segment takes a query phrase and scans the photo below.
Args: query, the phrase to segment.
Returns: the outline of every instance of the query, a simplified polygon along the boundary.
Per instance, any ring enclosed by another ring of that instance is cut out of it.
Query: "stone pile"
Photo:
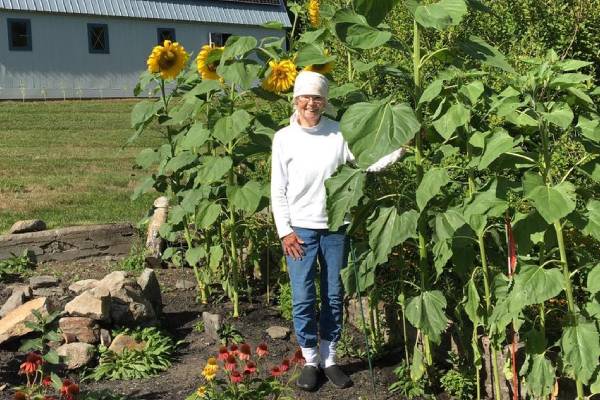
[[[0,310],[0,344],[25,335],[32,330],[26,326],[25,321],[36,321],[32,310],[36,310],[46,316],[51,310],[51,304],[65,304],[58,322],[59,329],[63,339],[62,343],[57,343],[56,353],[64,357],[68,369],[75,369],[87,365],[95,357],[97,345],[111,346],[110,328],[114,326],[129,326],[133,327],[157,325],[162,307],[162,301],[159,283],[153,270],[147,269],[135,280],[123,271],[112,272],[100,280],[87,279],[75,282],[65,292],[57,278],[50,276],[38,276],[30,278],[29,285],[15,285],[8,288],[13,292]],[[122,351],[124,339],[118,339],[116,348]],[[133,348],[140,345],[133,343]]]

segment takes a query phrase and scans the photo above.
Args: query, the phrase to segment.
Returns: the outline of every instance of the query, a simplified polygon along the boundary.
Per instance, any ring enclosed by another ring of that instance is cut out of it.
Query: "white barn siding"
[[[133,89],[141,72],[146,68],[146,59],[157,40],[157,28],[174,28],[177,41],[195,56],[202,45],[208,43],[210,32],[219,32],[237,35],[252,35],[259,39],[268,36],[283,36],[283,32],[251,26],[197,22],[187,22],[148,20],[125,18],[2,11],[0,15],[0,99],[86,98],[107,97],[131,97]],[[7,18],[25,18],[31,20],[32,51],[9,51]],[[93,54],[88,51],[88,23],[108,24],[110,54]]]

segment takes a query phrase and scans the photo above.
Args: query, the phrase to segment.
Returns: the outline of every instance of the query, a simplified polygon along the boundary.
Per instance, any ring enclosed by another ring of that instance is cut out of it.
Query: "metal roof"
[[[103,16],[184,21],[191,21],[249,25],[259,25],[272,21],[277,21],[287,27],[291,26],[285,7],[280,0],[277,5],[251,4],[245,1],[193,0],[0,0],[0,9],[49,13],[94,15]]]

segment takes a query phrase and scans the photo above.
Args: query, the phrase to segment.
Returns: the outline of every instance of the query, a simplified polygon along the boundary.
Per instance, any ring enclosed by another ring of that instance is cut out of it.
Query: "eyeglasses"
[[[326,102],[326,98],[319,96],[301,95],[297,97],[299,103],[306,104],[307,104],[312,100],[313,103],[317,105],[322,105]]]

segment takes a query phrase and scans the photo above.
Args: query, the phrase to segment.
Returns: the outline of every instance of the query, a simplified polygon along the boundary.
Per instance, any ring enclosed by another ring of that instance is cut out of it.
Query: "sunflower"
[[[265,90],[276,93],[281,93],[288,90],[293,86],[297,73],[296,66],[292,60],[287,59],[278,61],[273,60],[269,61],[269,71],[270,71],[263,81],[262,86]]]
[[[309,2],[308,9],[308,13],[309,21],[312,27],[316,27],[315,28],[319,26],[320,18],[320,0],[310,0]]]
[[[221,55],[223,51],[224,47],[217,47],[213,44],[207,44],[202,47],[196,59],[197,67],[198,71],[201,76],[203,80],[219,80],[220,78],[216,71],[217,67],[219,64]]]
[[[183,46],[182,46],[177,42],[172,42],[169,40],[165,40],[163,45],[158,45],[154,47],[147,61],[148,71],[152,73],[160,73],[162,79],[175,79],[183,69],[189,57]]]
[[[326,62],[328,63],[320,64],[316,64],[310,65],[305,67],[304,70],[315,72],[325,75],[329,73],[333,70],[333,66],[334,66],[333,62]],[[330,53],[326,48],[323,53],[324,56],[327,57],[331,54]]]
[[[205,397],[207,390],[206,386],[201,386],[197,389],[196,393],[198,397],[203,398]]]

